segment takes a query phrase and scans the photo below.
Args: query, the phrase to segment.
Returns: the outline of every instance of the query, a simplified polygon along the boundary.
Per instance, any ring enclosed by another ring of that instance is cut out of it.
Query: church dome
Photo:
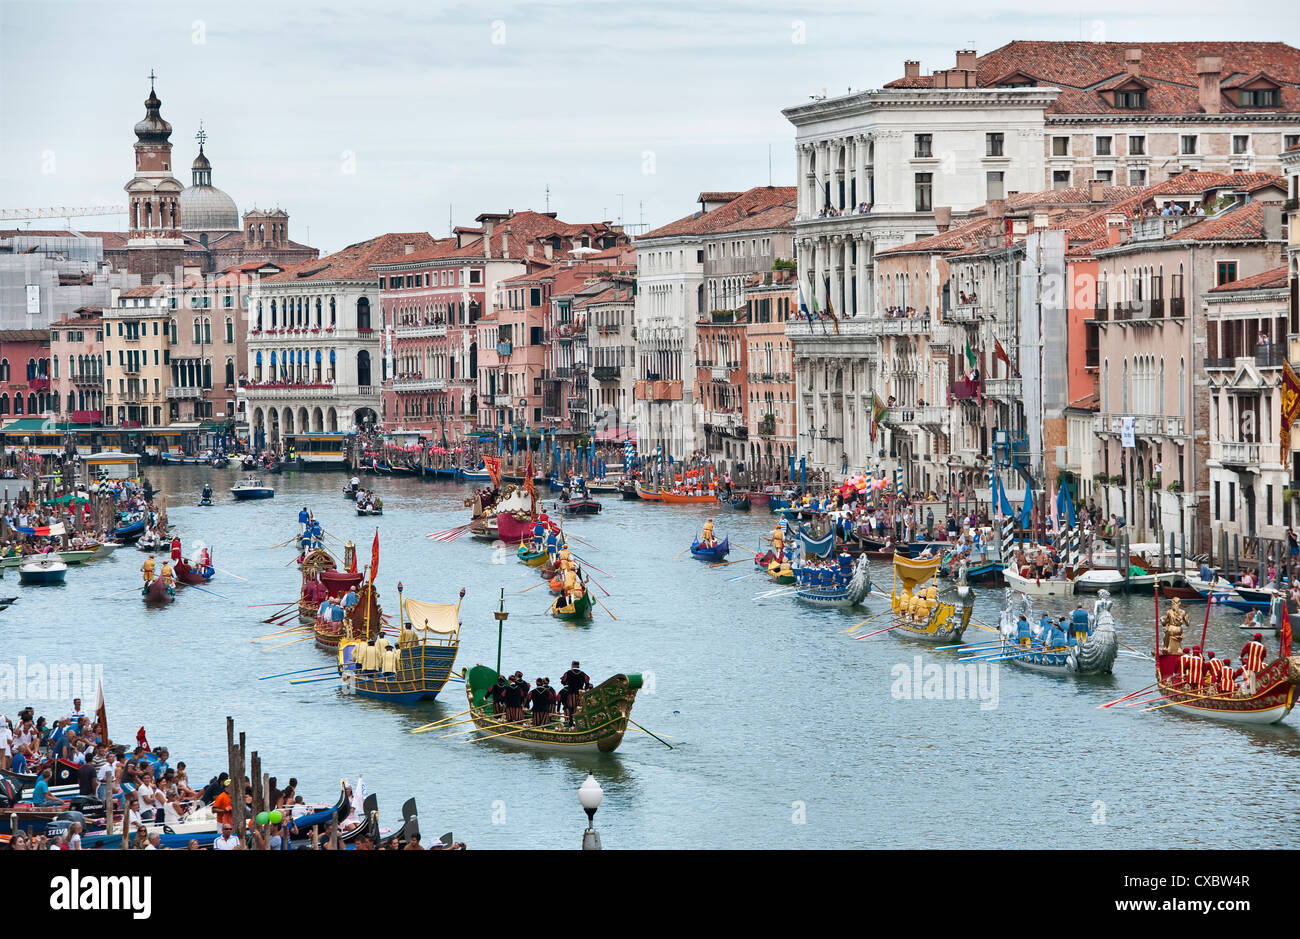
[[[183,232],[239,231],[241,227],[236,205],[233,199],[223,191],[210,185],[186,187],[180,194],[180,214]]]
[[[212,173],[210,162],[206,156],[201,141],[199,154],[192,163],[192,184],[180,193],[180,217],[183,232],[221,232],[242,230],[235,201],[227,193],[211,185]],[[200,130],[200,142],[204,135]]]
[[[145,144],[164,144],[169,142],[172,126],[161,117],[160,110],[161,102],[151,87],[150,97],[144,102],[146,109],[146,117],[134,126],[134,131],[140,143]]]

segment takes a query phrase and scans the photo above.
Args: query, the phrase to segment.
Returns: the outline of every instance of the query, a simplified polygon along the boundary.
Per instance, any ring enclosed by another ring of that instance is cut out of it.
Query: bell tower
[[[161,102],[154,91],[155,73],[150,72],[150,96],[145,100],[146,114],[135,126],[134,163],[135,175],[124,188],[129,197],[128,270],[154,282],[159,274],[178,276],[182,265],[184,240],[181,234],[180,203],[181,183],[172,176],[171,125],[160,116]]]

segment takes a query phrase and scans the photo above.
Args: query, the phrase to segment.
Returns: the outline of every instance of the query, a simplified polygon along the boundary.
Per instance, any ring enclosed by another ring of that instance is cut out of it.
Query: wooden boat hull
[[[531,517],[519,519],[509,512],[495,516],[497,537],[507,546],[514,546],[532,539],[535,520]]]
[[[621,495],[622,500],[627,501],[638,501],[642,498],[635,487],[629,488],[620,487],[619,491]]]
[[[561,601],[558,597],[552,604],[550,610],[552,616],[563,621],[576,622],[590,620],[592,616],[592,608],[593,604],[590,593],[585,591],[568,606],[561,606]]]
[[[174,571],[176,579],[179,583],[187,585],[202,585],[208,583],[215,574],[215,569],[211,568],[201,569],[191,567],[182,560],[174,565]]]
[[[398,705],[411,706],[425,700],[435,699],[449,679],[458,649],[458,644],[418,646],[402,650],[398,672],[390,674],[359,672],[338,665],[343,692]]]
[[[528,719],[519,724],[508,724],[492,713],[491,706],[484,700],[484,693],[497,678],[495,669],[480,665],[463,672],[471,719],[485,737],[510,747],[564,753],[606,753],[616,751],[626,733],[631,708],[642,683],[640,674],[617,674],[584,693],[574,716],[574,727],[564,727],[558,719],[546,726],[535,728]]]
[[[721,542],[717,542],[713,546],[705,548],[700,547],[700,542],[697,540],[693,542],[690,552],[695,559],[708,562],[719,562],[724,561],[729,550],[729,538],[724,538]]]
[[[638,497],[644,501],[657,502],[664,502],[663,495],[660,491],[649,490],[644,487],[638,482],[636,486],[636,492]]]
[[[358,507],[356,510],[356,515],[360,517],[373,516],[383,516],[383,510],[374,508],[362,508]]]
[[[698,495],[690,495],[682,493],[675,493],[668,491],[661,491],[662,501],[667,504],[694,504],[715,503],[716,499],[715,495],[711,493],[706,493]]]
[[[731,499],[719,497],[718,501],[726,508],[735,511],[750,511],[751,507],[751,501],[748,495],[742,495],[740,496],[733,496]]]
[[[1160,678],[1159,685],[1161,693],[1168,696],[1169,709],[1196,716],[1240,724],[1267,724],[1278,723],[1287,717],[1295,705],[1297,683],[1300,683],[1300,656],[1278,659],[1266,665],[1256,678],[1256,694],[1208,695],[1180,691],[1181,685],[1169,675],[1171,663],[1176,675],[1176,656],[1161,655],[1161,670],[1167,677]]]
[[[168,587],[164,579],[160,575],[142,590],[142,599],[148,605],[164,605],[174,601],[174,591]]]
[[[519,560],[527,566],[532,567],[540,567],[547,563],[549,556],[546,551],[534,552],[527,550],[525,546],[521,545],[517,553]]]
[[[561,509],[565,515],[587,515],[599,513],[602,509],[602,504],[595,500],[579,500],[565,503],[561,503]]]

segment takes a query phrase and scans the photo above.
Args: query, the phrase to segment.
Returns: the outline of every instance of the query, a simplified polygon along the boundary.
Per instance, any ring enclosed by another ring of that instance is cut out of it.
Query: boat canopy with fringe
[[[458,612],[458,604],[438,604],[404,598],[402,604],[408,628],[420,630],[426,629],[431,632],[447,635],[457,634],[459,629]]]

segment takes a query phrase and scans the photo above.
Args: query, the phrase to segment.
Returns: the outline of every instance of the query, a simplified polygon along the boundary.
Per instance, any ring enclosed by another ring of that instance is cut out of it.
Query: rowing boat
[[[392,647],[382,635],[367,641],[349,636],[339,640],[337,666],[344,693],[407,706],[436,697],[449,678],[459,646],[459,604],[435,604],[403,598],[399,604],[400,626],[397,647]]]
[[[592,618],[592,601],[589,591],[584,588],[581,593],[566,605],[562,603],[563,597],[559,596],[554,600],[550,608],[551,615],[560,620],[572,622],[586,621]]]
[[[698,539],[693,542],[690,550],[691,556],[701,561],[716,562],[724,561],[729,550],[729,539],[725,538],[706,547],[702,546]]]
[[[498,679],[498,670],[482,665],[462,671],[471,718],[476,728],[489,738],[509,746],[558,752],[579,753],[612,752],[618,748],[628,728],[630,712],[642,683],[641,674],[616,674],[583,694],[572,716],[572,726],[567,726],[557,714],[547,724],[533,725],[530,718],[518,723],[507,722],[493,712],[485,693]]]
[[[973,611],[975,595],[965,580],[966,569],[964,563],[959,568],[957,592],[962,602],[960,611],[951,603],[938,600],[935,578],[942,560],[939,556],[924,560],[910,559],[896,553],[893,560],[895,580],[891,595],[891,607],[894,633],[931,643],[958,643],[968,625]]]

